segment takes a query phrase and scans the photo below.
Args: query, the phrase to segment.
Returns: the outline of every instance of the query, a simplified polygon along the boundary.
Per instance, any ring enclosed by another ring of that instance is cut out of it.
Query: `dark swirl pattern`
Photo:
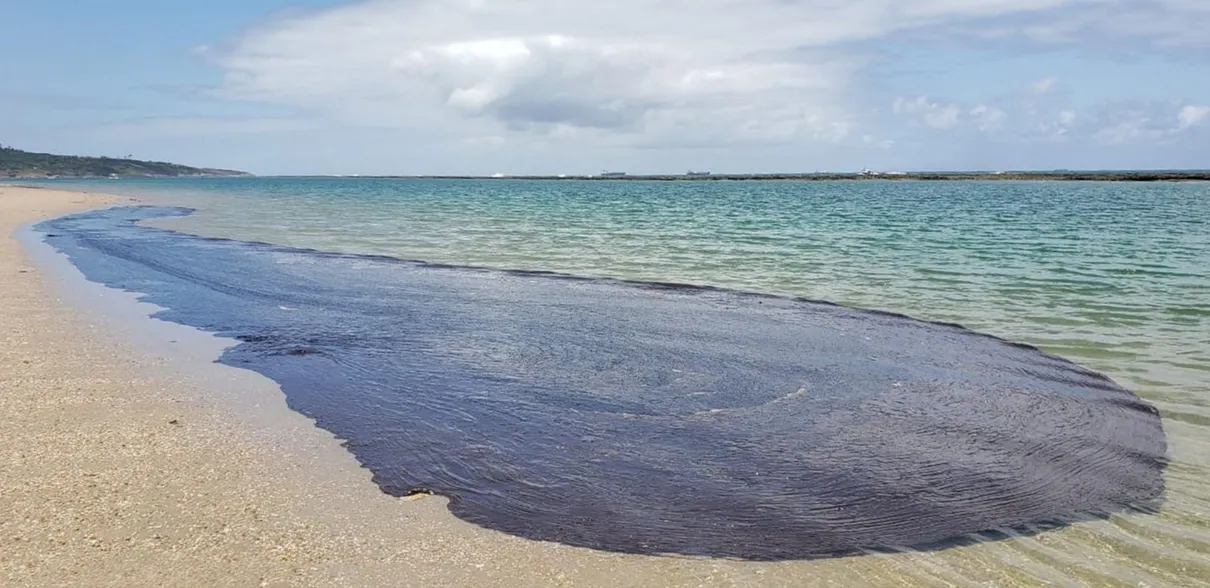
[[[398,496],[424,490],[448,496],[457,517],[523,537],[627,553],[670,553],[766,560],[811,558],[890,548],[944,545],[982,531],[1059,524],[1130,508],[1152,507],[1162,497],[1166,441],[1156,409],[1108,379],[1061,358],[960,327],[819,302],[673,284],[637,283],[540,273],[486,270],[207,238],[140,226],[139,219],[188,214],[186,209],[123,206],[45,221],[38,228],[92,280],[136,293],[166,308],[158,317],[237,339],[219,361],[268,375],[282,386],[290,406],[341,438],[384,491]]]

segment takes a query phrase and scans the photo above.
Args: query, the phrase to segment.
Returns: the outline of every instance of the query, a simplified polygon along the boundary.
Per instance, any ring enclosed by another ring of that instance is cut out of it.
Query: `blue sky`
[[[1210,168],[1210,34],[1210,2],[1203,0],[911,0],[617,0],[605,4],[568,0],[214,0],[206,4],[135,0],[43,0],[6,3],[0,46],[0,142],[31,150],[140,157],[274,174],[593,173],[606,168],[639,172],[824,170]]]

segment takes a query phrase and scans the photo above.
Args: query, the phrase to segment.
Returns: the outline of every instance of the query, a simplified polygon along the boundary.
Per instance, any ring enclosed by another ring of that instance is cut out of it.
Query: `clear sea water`
[[[198,208],[195,216],[158,221],[159,225],[199,234],[344,252],[380,254],[434,262],[709,285],[798,296],[952,322],[1040,347],[1110,376],[1159,408],[1169,440],[1168,495],[1158,516],[1125,515],[1029,537],[926,553],[774,566],[790,585],[795,575],[914,584],[1163,586],[1210,584],[1210,183],[920,182],[556,182],[322,178],[250,178],[47,183],[133,195],[153,202]]]

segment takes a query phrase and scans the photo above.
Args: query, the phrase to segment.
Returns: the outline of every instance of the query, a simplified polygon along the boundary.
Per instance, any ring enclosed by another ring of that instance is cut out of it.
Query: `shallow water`
[[[898,569],[899,573],[946,581],[975,577],[1125,585],[1195,584],[1207,578],[1210,432],[1210,287],[1210,186],[1202,184],[1002,183],[707,183],[703,184],[468,182],[325,179],[256,179],[111,182],[102,187],[201,208],[196,216],[172,221],[174,226],[208,234],[359,253],[375,253],[440,262],[708,284],[823,299],[949,321],[1038,346],[1109,375],[1160,408],[1170,445],[1166,500],[1158,516],[1131,516],[960,550],[964,559]]]
[[[820,303],[718,290],[445,266],[208,239],[137,226],[134,221],[181,213],[180,209],[139,207],[77,214],[38,225],[89,279],[136,293],[167,309],[156,316],[240,340],[219,361],[259,372],[280,383],[291,406],[342,438],[385,491],[401,496],[420,489],[449,496],[453,513],[469,521],[522,536],[611,551],[778,560],[840,555],[874,549],[931,545],[1002,527],[1021,530],[1159,503],[1166,444],[1156,410],[1105,378],[1052,356],[953,326]]]

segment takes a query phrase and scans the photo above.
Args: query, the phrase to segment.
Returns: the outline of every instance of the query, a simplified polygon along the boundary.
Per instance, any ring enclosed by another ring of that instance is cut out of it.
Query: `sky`
[[[165,2],[161,0],[0,0],[0,143],[33,151],[134,157],[271,174],[585,174],[609,170],[635,173],[764,172],[1063,169],[1208,169],[1210,159],[1210,0],[509,0],[223,0]]]

